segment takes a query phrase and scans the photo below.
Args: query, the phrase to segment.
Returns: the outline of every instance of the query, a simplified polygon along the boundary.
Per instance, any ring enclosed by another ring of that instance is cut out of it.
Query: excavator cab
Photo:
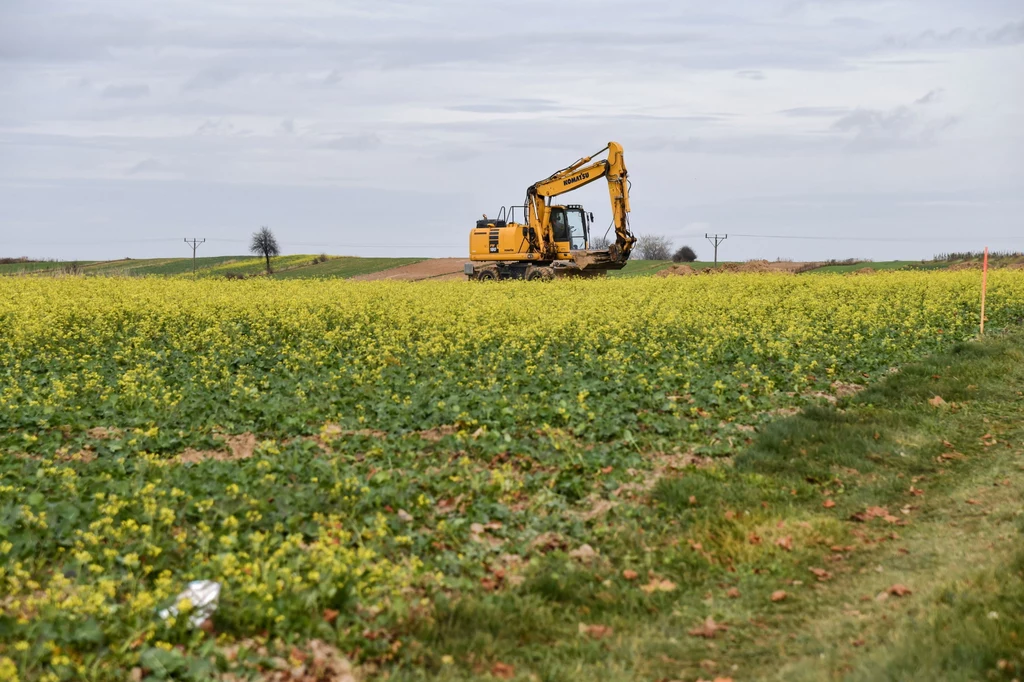
[[[589,243],[589,226],[586,213],[581,205],[571,205],[569,206],[556,206],[551,208],[551,222],[553,237],[558,253],[567,255],[572,251],[585,250]]]

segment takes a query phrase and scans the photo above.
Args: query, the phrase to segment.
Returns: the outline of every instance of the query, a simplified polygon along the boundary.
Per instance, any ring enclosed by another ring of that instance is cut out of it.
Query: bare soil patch
[[[465,279],[464,264],[468,262],[466,258],[438,258],[367,274],[355,276],[352,280],[367,281],[388,280],[419,281],[425,280],[436,281]]]
[[[813,263],[782,261],[752,260],[742,263],[723,263],[717,267],[710,267],[698,272],[705,274],[715,274],[735,272],[746,273],[795,273],[808,270],[808,266],[817,265]]]
[[[221,461],[231,461],[245,459],[252,456],[258,442],[254,434],[246,432],[242,434],[222,436],[226,449],[212,450],[200,450],[188,448],[176,458],[181,463],[196,463],[210,459]]]

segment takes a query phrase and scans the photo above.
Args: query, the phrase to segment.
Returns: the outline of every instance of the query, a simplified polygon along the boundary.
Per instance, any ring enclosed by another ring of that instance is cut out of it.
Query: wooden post
[[[981,296],[980,336],[984,334],[985,320],[985,306],[987,283],[988,255],[988,249],[987,245],[984,249],[983,264],[983,270]]]

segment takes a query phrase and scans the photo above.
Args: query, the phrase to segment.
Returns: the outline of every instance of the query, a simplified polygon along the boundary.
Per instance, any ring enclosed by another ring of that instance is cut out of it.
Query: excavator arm
[[[527,192],[527,202],[530,226],[547,226],[549,209],[547,200],[574,190],[603,178],[607,179],[616,238],[615,244],[609,248],[611,259],[618,262],[627,259],[636,240],[628,227],[629,199],[629,184],[621,145],[615,142],[609,142],[607,147],[590,156],[582,158],[573,164],[532,185]],[[592,158],[606,151],[608,158],[591,163]],[[549,230],[540,230],[546,243],[551,244]]]

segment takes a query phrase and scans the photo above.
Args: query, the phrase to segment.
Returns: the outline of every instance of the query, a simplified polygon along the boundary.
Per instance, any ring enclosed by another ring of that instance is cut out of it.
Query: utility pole
[[[205,239],[199,240],[195,238],[191,240],[185,238],[184,242],[192,247],[193,253],[193,274],[195,277],[196,269],[196,250],[198,246],[205,242]]]
[[[719,245],[727,239],[727,235],[720,235],[716,234],[710,237],[706,232],[705,238],[714,245],[714,265],[717,266],[717,253]]]

